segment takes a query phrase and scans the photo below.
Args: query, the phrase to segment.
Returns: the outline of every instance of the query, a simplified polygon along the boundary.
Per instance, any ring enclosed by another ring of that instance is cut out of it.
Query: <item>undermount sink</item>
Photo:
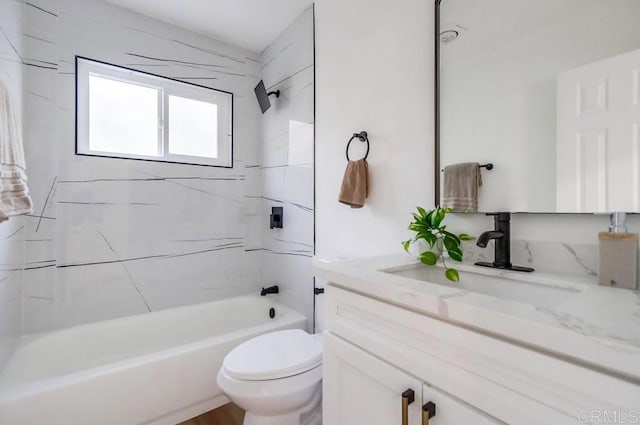
[[[497,298],[524,303],[538,307],[549,308],[559,305],[582,292],[581,288],[576,284],[564,285],[557,283],[535,283],[535,275],[515,272],[509,272],[508,276],[504,276],[505,272],[501,270],[481,269],[469,266],[458,267],[460,282],[450,282],[445,276],[443,268],[435,266],[433,267],[420,264],[413,265],[387,269],[381,271],[395,275],[461,290],[486,295]]]

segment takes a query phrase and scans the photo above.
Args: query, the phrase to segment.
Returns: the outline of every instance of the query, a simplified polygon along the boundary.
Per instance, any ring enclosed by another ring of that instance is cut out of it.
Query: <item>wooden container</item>
[[[600,285],[620,288],[633,289],[638,289],[638,245],[639,237],[637,233],[625,233],[599,232],[599,267],[598,276]]]

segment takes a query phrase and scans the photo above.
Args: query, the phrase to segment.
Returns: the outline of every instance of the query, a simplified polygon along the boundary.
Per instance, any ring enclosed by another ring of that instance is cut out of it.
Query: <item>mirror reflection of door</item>
[[[560,212],[604,212],[611,211],[610,204],[623,211],[639,211],[640,147],[640,49],[567,71],[559,75],[557,89],[558,99],[557,190],[557,207]]]

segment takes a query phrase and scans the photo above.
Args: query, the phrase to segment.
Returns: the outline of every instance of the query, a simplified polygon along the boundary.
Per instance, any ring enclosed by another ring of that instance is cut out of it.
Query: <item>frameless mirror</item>
[[[477,192],[478,211],[591,213],[617,211],[640,212],[640,0],[438,0],[436,4],[438,97],[436,143],[436,203],[441,205],[447,190],[444,186],[443,169],[449,165],[470,162],[493,165],[492,170],[480,169],[482,183]]]

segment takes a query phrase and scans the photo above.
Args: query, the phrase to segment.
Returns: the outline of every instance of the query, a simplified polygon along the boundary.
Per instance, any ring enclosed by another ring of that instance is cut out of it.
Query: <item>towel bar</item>
[[[495,166],[491,163],[489,163],[485,164],[479,165],[480,168],[484,168],[489,171],[493,169],[494,167]],[[444,169],[441,169],[441,172],[444,172]]]

